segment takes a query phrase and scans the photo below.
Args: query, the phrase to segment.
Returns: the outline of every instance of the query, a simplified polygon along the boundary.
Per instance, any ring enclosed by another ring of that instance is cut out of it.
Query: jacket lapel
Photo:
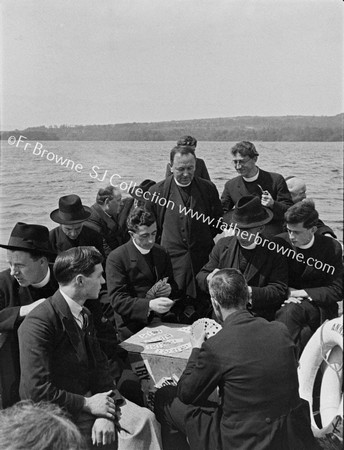
[[[130,261],[130,267],[136,268],[138,270],[143,274],[146,279],[151,280],[154,282],[154,277],[149,266],[144,258],[141,254],[136,248],[131,239],[127,244],[126,243]]]
[[[52,304],[55,310],[60,318],[62,323],[69,338],[76,352],[78,359],[81,360],[81,356],[85,353],[84,347],[79,330],[78,331],[78,326],[73,316],[67,303],[64,298],[58,290],[52,298]]]

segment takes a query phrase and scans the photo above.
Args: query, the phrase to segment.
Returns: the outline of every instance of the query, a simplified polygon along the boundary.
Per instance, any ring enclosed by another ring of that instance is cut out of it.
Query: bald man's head
[[[296,177],[292,177],[292,178],[287,179],[286,183],[289,190],[294,204],[305,199],[306,197],[306,185],[301,179]]]

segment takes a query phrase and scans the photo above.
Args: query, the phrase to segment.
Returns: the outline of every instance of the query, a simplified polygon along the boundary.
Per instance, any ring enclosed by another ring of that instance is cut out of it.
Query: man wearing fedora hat
[[[225,185],[221,198],[224,213],[231,211],[237,202],[242,196],[253,195],[257,196],[260,200],[263,206],[269,208],[273,213],[272,219],[266,227],[265,232],[267,237],[275,236],[283,231],[284,214],[293,203],[285,181],[282,175],[276,173],[263,171],[256,164],[259,155],[254,144],[248,141],[243,141],[238,143],[231,148],[232,161],[238,176],[229,180]]]
[[[19,351],[17,333],[18,328],[27,314],[58,289],[58,285],[53,276],[49,267],[49,258],[54,258],[55,254],[51,250],[49,244],[49,232],[46,227],[34,224],[27,224],[19,222],[15,226],[12,231],[7,245],[0,244],[0,247],[7,249],[7,258],[10,268],[0,273],[0,407],[8,407],[19,400],[19,381],[20,377],[19,362]]]
[[[74,194],[64,196],[59,199],[59,208],[51,212],[50,217],[53,221],[61,225],[51,230],[49,234],[49,239],[52,249],[58,254],[73,247],[82,246],[95,246],[103,255],[103,243],[102,236],[96,231],[87,227],[84,227],[85,221],[91,217],[91,211],[89,207],[83,205],[79,196]]]
[[[208,263],[198,273],[196,279],[201,290],[208,292],[208,283],[216,271],[225,268],[234,268],[239,270],[244,276],[248,284],[250,292],[250,301],[248,307],[254,314],[273,321],[276,312],[280,307],[287,295],[288,276],[286,260],[283,256],[265,246],[259,244],[264,238],[258,235],[263,232],[265,225],[271,221],[273,213],[269,208],[263,207],[257,196],[243,196],[237,203],[228,221],[233,232],[233,236],[222,238],[217,242],[210,255]]]
[[[204,160],[200,158],[197,157],[196,159],[195,176],[205,179],[210,181],[210,177]],[[197,139],[189,135],[185,135],[178,139],[177,143],[177,147],[188,146],[194,148],[194,152],[196,149],[197,143]],[[166,178],[171,175],[172,175],[171,164],[167,162],[166,171],[165,178]]]

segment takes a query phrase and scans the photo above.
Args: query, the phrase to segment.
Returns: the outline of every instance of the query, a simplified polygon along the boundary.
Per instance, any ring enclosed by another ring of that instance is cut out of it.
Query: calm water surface
[[[0,192],[1,217],[0,222],[0,242],[7,244],[10,232],[16,222],[38,223],[46,226],[50,229],[57,225],[50,220],[49,213],[58,207],[58,200],[61,196],[73,193],[79,195],[85,205],[92,205],[95,201],[97,190],[109,184],[111,176],[113,184],[122,184],[123,189],[131,183],[138,183],[147,178],[157,181],[163,179],[170,151],[175,142],[120,142],[98,141],[93,142],[67,141],[41,141],[42,147],[40,156],[32,153],[37,142],[30,141],[31,146],[24,150],[24,144],[11,146],[5,141],[1,141],[1,169]],[[263,169],[280,173],[284,176],[293,175],[303,178],[307,186],[307,195],[314,200],[321,219],[334,229],[341,242],[343,242],[343,164],[342,143],[312,142],[265,142],[255,144],[259,153],[258,165]],[[221,195],[225,182],[236,175],[230,159],[229,149],[235,143],[225,142],[200,142],[197,147],[197,155],[205,160],[212,180],[216,185]],[[6,251],[0,248],[0,270],[6,268]],[[71,160],[68,168],[56,162],[56,156]],[[42,150],[48,150],[43,155]],[[123,190],[123,196],[128,194]]]

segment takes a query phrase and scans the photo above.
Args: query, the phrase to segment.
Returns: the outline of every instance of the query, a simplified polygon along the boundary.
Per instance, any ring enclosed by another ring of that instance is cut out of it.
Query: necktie
[[[82,308],[80,314],[82,318],[82,330],[85,331],[87,329],[89,322],[88,314],[85,308]]]

